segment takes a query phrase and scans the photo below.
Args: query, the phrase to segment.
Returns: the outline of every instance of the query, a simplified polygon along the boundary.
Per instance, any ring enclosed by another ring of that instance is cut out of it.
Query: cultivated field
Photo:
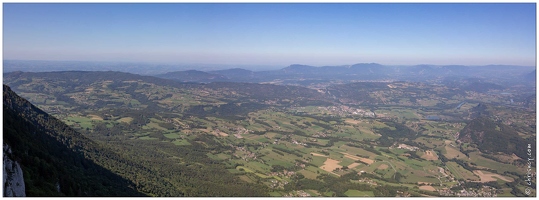
[[[424,155],[420,157],[425,159],[428,160],[438,160],[438,157],[434,151],[430,150],[426,150]]]
[[[328,157],[324,163],[324,165],[320,166],[320,168],[330,173],[335,175],[339,176],[341,176],[337,174],[332,171],[339,168],[342,168],[342,166],[338,164],[340,161],[329,158]]]
[[[473,173],[479,176],[481,180],[477,182],[485,182],[496,181],[499,179],[507,182],[511,182],[515,180],[512,178],[489,172],[480,170],[474,170]]]

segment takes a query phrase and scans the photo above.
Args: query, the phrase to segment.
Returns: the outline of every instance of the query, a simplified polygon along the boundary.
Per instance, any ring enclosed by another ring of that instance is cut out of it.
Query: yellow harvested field
[[[94,91],[94,88],[90,88],[92,87],[85,89],[85,93],[88,94]]]
[[[229,135],[225,133],[218,130],[216,130],[211,133],[216,136],[221,136],[225,137]]]
[[[340,161],[329,158],[328,157],[324,163],[324,165],[320,166],[320,168],[326,171],[335,175],[339,176],[341,176],[337,174],[332,171],[338,168],[341,168],[342,166],[338,164]]]
[[[210,133],[213,131],[209,128],[201,129],[203,128],[199,128],[195,130],[197,130],[202,131],[206,133]]]
[[[346,119],[345,121],[346,123],[355,124],[361,123],[362,122],[357,120],[351,119]]]
[[[347,168],[351,169],[356,167],[360,165],[359,163],[353,163],[347,166],[349,167]]]
[[[228,136],[229,135],[223,132],[219,132],[220,135],[224,137]]]
[[[378,166],[377,169],[379,169],[383,170],[388,168],[389,166],[385,164],[382,164]]]
[[[420,157],[427,160],[438,160],[438,157],[435,152],[431,151],[432,150],[427,150],[423,156]]]
[[[312,152],[311,151],[311,155],[321,157],[329,157],[325,155]]]
[[[120,119],[117,121],[128,123],[129,123],[134,119],[131,117],[125,117]]]
[[[419,189],[423,190],[432,191],[436,191],[436,189],[434,187],[430,186],[420,186]]]
[[[90,115],[92,114],[88,115],[92,120],[103,120],[103,118],[99,116],[95,115]]]
[[[373,160],[366,158],[360,158],[359,160],[366,163],[370,165],[370,164],[374,163],[374,160]]]
[[[504,181],[510,182],[514,181],[514,179],[510,177],[508,177],[493,173],[485,171],[477,170],[475,170],[472,172],[480,177],[481,181],[473,181],[476,182],[484,182],[497,181],[496,177]]]

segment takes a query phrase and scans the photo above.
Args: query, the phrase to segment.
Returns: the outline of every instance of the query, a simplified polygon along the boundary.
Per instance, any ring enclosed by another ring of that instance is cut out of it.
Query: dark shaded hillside
[[[459,140],[462,142],[476,144],[481,151],[485,153],[491,153],[502,152],[510,155],[514,153],[514,154],[523,159],[528,159],[527,150],[528,144],[534,144],[535,144],[535,140],[521,138],[513,128],[484,117],[480,117],[471,121],[460,131]],[[533,152],[535,152],[535,145],[532,147]]]
[[[116,155],[108,152],[80,134],[74,131],[58,120],[42,111],[14,93],[10,88],[3,85],[3,140],[13,149],[14,160],[20,161],[24,176],[27,196],[144,196],[144,194],[137,192],[133,183],[110,171],[98,165],[88,158],[90,152],[94,154],[100,154],[111,159]]]
[[[469,114],[470,112],[470,117],[473,119],[481,117],[487,117],[491,115],[489,111],[488,112],[488,107],[487,105],[483,103],[479,103],[479,104],[471,109],[470,108]]]

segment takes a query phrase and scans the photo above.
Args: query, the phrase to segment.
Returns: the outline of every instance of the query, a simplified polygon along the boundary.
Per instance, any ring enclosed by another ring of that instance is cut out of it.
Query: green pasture
[[[153,138],[148,136],[144,136],[142,137],[138,137],[138,139],[145,140],[156,140],[159,138]]]
[[[479,180],[479,177],[478,177],[472,172],[465,169],[461,166],[455,162],[446,162],[446,166],[449,171],[454,175],[456,179],[473,180]]]
[[[192,144],[188,141],[184,139],[177,139],[171,142],[174,144],[180,146],[186,145],[190,145]]]
[[[66,118],[65,117],[64,122],[68,125],[79,124],[81,128],[85,129],[87,128],[91,129],[92,127],[92,122],[93,120],[87,117],[77,116],[70,116]]]
[[[374,197],[374,195],[373,191],[363,191],[348,189],[345,193],[346,196],[351,197]]]
[[[510,164],[506,164],[502,163],[480,156],[481,152],[471,152],[470,154],[469,152],[470,158],[470,162],[473,162],[479,166],[480,166],[492,169],[497,170],[500,174],[506,171],[513,172],[521,173],[525,173],[525,168],[521,167],[516,167]]]

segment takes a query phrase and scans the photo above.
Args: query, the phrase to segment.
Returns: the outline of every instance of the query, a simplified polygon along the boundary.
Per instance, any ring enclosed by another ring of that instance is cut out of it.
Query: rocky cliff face
[[[25,188],[23,174],[22,170],[18,162],[12,160],[9,156],[12,152],[10,147],[6,144],[4,144],[3,149],[4,156],[3,157],[3,185],[4,197],[26,197]]]

